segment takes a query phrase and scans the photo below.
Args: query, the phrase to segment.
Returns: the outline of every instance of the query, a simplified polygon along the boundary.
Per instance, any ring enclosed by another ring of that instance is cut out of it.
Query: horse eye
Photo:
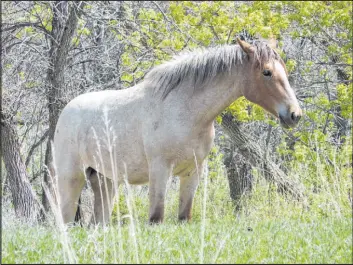
[[[272,76],[272,72],[269,70],[264,70],[263,73],[264,76]]]

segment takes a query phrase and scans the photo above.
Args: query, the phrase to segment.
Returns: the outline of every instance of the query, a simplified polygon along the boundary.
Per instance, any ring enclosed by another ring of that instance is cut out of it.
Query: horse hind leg
[[[91,218],[90,225],[98,224],[102,224],[104,225],[109,223],[113,207],[114,189],[113,185],[113,181],[105,177],[92,168],[91,173],[88,178],[90,182],[94,195],[94,199],[93,214]]]
[[[80,195],[85,183],[85,178],[83,172],[73,164],[64,166],[57,169],[57,173],[58,177],[57,184],[59,204],[63,222],[66,224],[72,222],[74,222],[76,213],[78,206],[78,202]],[[71,161],[73,160],[67,159],[65,161]]]
[[[82,207],[81,206],[81,196],[80,196],[78,201],[78,205],[77,210],[75,216],[74,222],[78,224],[82,227],[83,225],[83,215],[81,211]],[[89,168],[86,169],[85,174],[85,179],[87,180],[91,174],[91,173],[93,169],[89,167]]]

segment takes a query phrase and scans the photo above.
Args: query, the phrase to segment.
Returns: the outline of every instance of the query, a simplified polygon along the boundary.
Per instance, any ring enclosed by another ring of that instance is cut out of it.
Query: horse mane
[[[175,57],[173,59],[155,67],[145,76],[145,81],[149,82],[154,85],[158,91],[162,91],[162,99],[166,98],[168,94],[180,84],[186,80],[191,81],[194,87],[200,86],[219,74],[230,74],[235,66],[242,63],[243,60],[249,58],[239,45],[224,45],[208,48],[200,48],[193,51],[186,51]],[[262,68],[262,65],[270,61],[279,60],[283,62],[278,53],[270,47],[266,42],[255,40],[249,43],[255,48],[255,60],[254,62],[258,68]],[[282,65],[285,67],[284,62]]]

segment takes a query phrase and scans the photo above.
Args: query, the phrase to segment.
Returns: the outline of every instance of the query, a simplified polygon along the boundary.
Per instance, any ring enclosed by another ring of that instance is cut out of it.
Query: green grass
[[[319,263],[352,263],[352,206],[351,197],[352,186],[351,171],[343,167],[348,161],[337,162],[335,171],[330,171],[319,165],[313,175],[307,168],[311,162],[298,164],[294,171],[290,173],[290,177],[296,177],[306,184],[306,201],[298,201],[290,197],[277,193],[275,185],[270,185],[254,172],[256,180],[251,195],[243,198],[241,210],[237,212],[229,197],[228,183],[221,164],[213,165],[210,170],[206,193],[203,179],[197,191],[193,208],[193,220],[189,223],[177,223],[178,185],[170,185],[167,194],[164,224],[148,226],[148,195],[146,191],[142,192],[134,188],[130,198],[133,203],[133,213],[129,212],[125,196],[121,196],[116,206],[112,224],[108,227],[70,227],[64,232],[50,219],[45,225],[20,223],[8,208],[3,212],[2,235],[2,263]],[[133,216],[134,226],[128,216]],[[206,198],[206,208],[203,206]]]
[[[2,263],[180,263],[352,263],[352,215],[349,207],[345,206],[337,213],[335,204],[321,196],[309,198],[310,207],[289,198],[285,198],[267,186],[258,184],[252,196],[243,200],[243,209],[236,213],[225,189],[227,183],[225,178],[218,178],[209,183],[207,195],[207,205],[206,218],[202,220],[203,185],[198,189],[193,210],[194,215],[191,223],[181,224],[176,221],[177,209],[177,189],[169,189],[165,223],[152,226],[147,224],[148,203],[147,195],[134,193],[135,221],[135,231],[132,230],[130,219],[126,217],[123,225],[118,225],[116,221],[110,227],[72,227],[67,230],[68,243],[64,243],[64,234],[54,224],[40,225],[28,225],[13,221],[7,220],[2,232]],[[122,212],[120,218],[128,214],[121,199],[120,204]],[[204,228],[204,244],[200,237]],[[203,256],[199,255],[203,244]]]
[[[352,263],[352,226],[351,219],[347,218],[334,219],[330,218],[314,219],[308,221],[301,219],[291,220],[279,218],[270,218],[263,220],[247,220],[241,217],[240,219],[210,220],[206,221],[205,232],[204,257],[200,258],[201,232],[200,223],[182,224],[166,223],[158,226],[140,225],[137,235],[138,249],[137,256],[128,226],[91,229],[77,227],[69,229],[69,234],[76,263],[199,263],[201,259],[206,263]],[[3,231],[2,263],[60,263],[69,262],[60,242],[60,233],[51,228],[31,227],[24,227]],[[121,228],[121,235],[117,232]],[[118,253],[121,246],[122,252]]]

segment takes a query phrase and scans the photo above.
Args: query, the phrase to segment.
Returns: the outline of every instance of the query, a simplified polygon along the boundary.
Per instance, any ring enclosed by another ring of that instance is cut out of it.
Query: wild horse
[[[255,41],[251,44],[238,39],[238,45],[227,45],[186,53],[154,68],[146,76],[142,82],[128,89],[93,92],[80,95],[71,101],[63,110],[57,124],[54,140],[54,155],[59,205],[65,223],[74,221],[78,201],[86,180],[85,175],[90,180],[95,198],[92,222],[108,223],[112,208],[111,202],[117,187],[126,179],[130,184],[140,184],[149,183],[149,219],[151,223],[163,221],[166,186],[169,176],[175,175],[180,177],[179,220],[190,220],[193,197],[199,182],[199,174],[214,141],[214,119],[227,107],[238,98],[242,96],[259,105],[279,119],[282,126],[286,128],[296,126],[302,113],[295,95],[288,81],[285,66],[278,53],[265,42]]]

